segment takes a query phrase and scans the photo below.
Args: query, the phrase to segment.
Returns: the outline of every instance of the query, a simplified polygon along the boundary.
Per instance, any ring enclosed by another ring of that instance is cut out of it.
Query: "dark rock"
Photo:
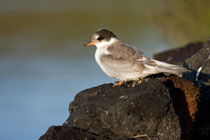
[[[192,81],[199,82],[199,84],[204,84],[210,86],[210,39],[208,39],[204,44],[204,46],[199,51],[189,58],[187,59],[186,60],[185,66],[192,70],[194,73],[193,75],[191,74],[185,76],[185,78],[186,78]],[[196,81],[196,74],[199,68],[202,68],[200,72],[199,77],[198,76]]]
[[[194,74],[189,74],[184,77],[186,79],[188,79],[197,83],[200,87],[201,92],[198,104],[198,110],[195,116],[195,120],[193,128],[193,140],[201,139],[204,140],[210,139],[210,39],[208,39],[204,44],[204,46],[199,51],[189,58],[187,59],[186,60],[185,66],[186,66],[194,72]],[[199,74],[198,76],[198,72],[199,68],[201,70]]]
[[[173,100],[174,109],[177,115],[178,115],[180,119],[180,123],[183,133],[183,138],[184,140],[188,140],[191,139],[192,132],[195,119],[195,114],[197,113],[198,109],[198,101],[200,93],[200,88],[196,87],[195,86],[192,82],[184,80],[175,76],[168,76],[170,77],[165,77],[164,80],[166,81],[165,84],[170,91],[171,95],[171,97]]]
[[[203,43],[201,42],[197,42],[199,43],[191,43],[186,45],[186,46],[174,49],[161,52],[154,55],[154,59],[155,59],[169,63],[178,64],[184,64],[182,63],[186,60],[185,59],[189,58],[196,53],[203,47]]]
[[[182,64],[182,60],[186,59],[184,65],[190,69],[193,70],[191,71],[193,72],[184,74],[184,78],[194,82],[201,87],[200,88],[200,92],[199,101],[197,104],[197,112],[195,113],[194,120],[192,138],[194,140],[200,139],[205,140],[209,140],[210,138],[210,85],[210,39],[208,39],[204,44],[200,43],[192,44],[186,46],[182,48],[168,51],[155,55],[155,58],[160,60],[179,64]],[[200,74],[199,75],[196,80],[196,75],[199,68],[201,68]],[[189,52],[191,54],[184,57],[181,55]],[[202,48],[199,47],[202,46]],[[188,85],[185,86],[188,87]]]
[[[94,133],[98,135],[102,135],[110,138],[123,137],[132,137],[138,135],[147,134],[151,139],[166,140],[179,140],[183,136],[182,131],[182,127],[178,116],[174,108],[173,98],[171,98],[172,94],[168,88],[164,84],[168,83],[167,79],[163,85],[162,81],[157,79],[151,79],[138,85],[134,87],[114,87],[110,84],[101,85],[101,86],[89,89],[81,92],[76,96],[74,101],[70,105],[69,109],[71,114],[67,121],[64,124],[64,126],[71,126],[79,128],[86,131]],[[178,106],[181,108],[185,108],[184,112],[180,112],[186,115],[189,120],[190,117],[190,126],[192,126],[193,122],[188,109],[187,104],[182,104]],[[177,88],[175,93],[180,96],[185,96],[184,91]],[[175,89],[173,84],[171,85],[166,85],[171,87],[171,89]],[[192,127],[190,127],[189,131],[192,132]]]
[[[98,136],[92,133],[87,132],[76,128],[65,126],[51,126],[45,134],[46,135],[41,136],[39,140],[111,140],[107,138],[106,137]]]
[[[76,95],[75,100],[70,105],[69,110],[71,114],[67,121],[66,121],[62,127],[50,127],[47,133],[40,138],[42,140],[64,140],[75,139],[73,140],[82,139],[94,139],[99,140],[103,139],[126,140],[135,140],[134,136],[139,136],[138,139],[147,140],[146,135],[153,140],[166,140],[179,140],[183,138],[186,140],[190,139],[192,132],[192,128],[197,107],[197,96],[199,93],[199,88],[197,88],[189,81],[185,81],[175,76],[168,77],[164,77],[161,79],[152,77],[147,79],[142,83],[133,87],[129,83],[123,86],[117,87],[112,87],[112,84],[105,84],[100,86],[85,90]]]
[[[209,140],[210,138],[210,87],[204,87],[206,88],[202,88],[200,99],[198,103],[198,110],[195,116],[195,120],[194,125],[192,139],[195,140],[201,139],[202,140]]]

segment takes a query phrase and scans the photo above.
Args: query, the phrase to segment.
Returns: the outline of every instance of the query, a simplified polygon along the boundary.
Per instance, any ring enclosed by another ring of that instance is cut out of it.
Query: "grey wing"
[[[113,71],[119,72],[120,71],[124,73],[139,72],[144,68],[144,65],[140,63],[136,63],[137,61],[138,60],[142,58],[142,55],[139,50],[138,51],[135,47],[124,44],[116,44],[118,45],[114,45],[108,48],[108,54],[102,56],[101,59],[106,66]]]
[[[145,76],[153,74],[158,73],[158,66],[155,61],[152,60],[154,59],[151,59],[145,56],[144,55],[141,59],[137,60],[137,63],[140,65],[144,65],[144,71],[143,69],[142,74],[146,75]]]

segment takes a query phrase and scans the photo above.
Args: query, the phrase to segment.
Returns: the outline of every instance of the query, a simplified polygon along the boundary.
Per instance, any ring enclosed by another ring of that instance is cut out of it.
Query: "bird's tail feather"
[[[158,65],[158,70],[157,68],[158,72],[163,73],[174,74],[180,77],[182,76],[182,73],[187,72],[189,72],[189,70],[181,66],[176,65],[172,64],[167,64],[169,63],[162,62],[155,60],[154,60],[157,65]]]

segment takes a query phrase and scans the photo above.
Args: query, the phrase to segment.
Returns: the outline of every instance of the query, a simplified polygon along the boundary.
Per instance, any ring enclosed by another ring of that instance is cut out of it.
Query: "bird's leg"
[[[124,81],[115,81],[115,85],[114,83],[113,87],[120,86],[126,82]]]

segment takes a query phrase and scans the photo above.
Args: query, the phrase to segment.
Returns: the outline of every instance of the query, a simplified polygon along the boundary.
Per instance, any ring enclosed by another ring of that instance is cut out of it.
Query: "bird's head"
[[[114,41],[118,38],[115,36],[115,34],[108,30],[104,29],[101,29],[99,30],[95,33],[92,35],[92,37],[91,41],[84,45],[85,47],[87,46],[94,45],[98,47],[105,46],[110,44],[114,42],[112,41]]]

